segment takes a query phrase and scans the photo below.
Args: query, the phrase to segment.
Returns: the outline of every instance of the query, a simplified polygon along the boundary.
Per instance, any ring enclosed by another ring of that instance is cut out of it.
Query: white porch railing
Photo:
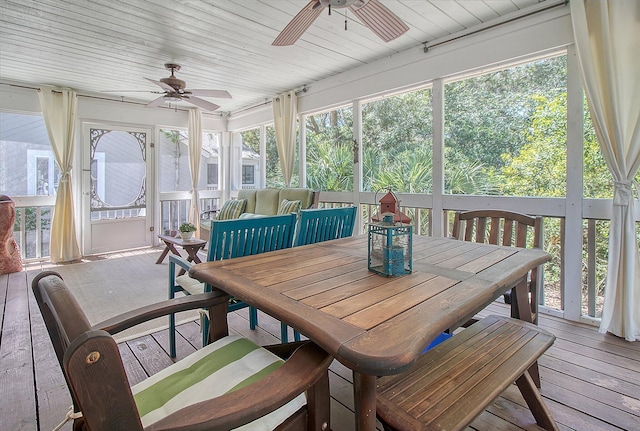
[[[567,220],[564,215],[565,200],[556,198],[523,198],[460,196],[448,196],[443,199],[448,208],[441,208],[440,214],[430,207],[433,199],[429,195],[401,195],[402,210],[413,219],[415,233],[423,235],[433,235],[435,223],[442,223],[444,235],[450,234],[454,210],[484,208],[499,208],[543,216],[546,233],[544,247],[552,256],[552,261],[544,266],[544,289],[540,297],[541,311],[563,316],[567,278],[566,272]],[[580,284],[581,321],[597,322],[600,316],[603,300],[603,290],[606,274],[606,260],[602,251],[608,249],[607,238],[600,232],[608,232],[610,200],[583,200],[581,227],[581,243],[576,253],[581,253],[582,266],[580,280],[571,282]],[[50,234],[55,201],[54,196],[12,197],[16,206],[16,222],[14,228],[14,237],[20,248],[23,260],[27,261],[48,259]],[[157,219],[162,233],[176,228],[188,219],[191,197],[188,192],[160,193],[159,209]],[[366,222],[376,210],[373,193],[359,193],[361,200],[358,204],[361,216],[356,222],[355,233],[366,233]],[[353,204],[353,193],[322,192],[319,207],[335,207]],[[218,208],[220,204],[221,191],[202,191],[200,197],[201,211]]]
[[[171,230],[177,230],[182,223],[189,221],[189,216],[191,208],[191,194],[188,192],[170,192],[166,193],[160,193],[160,233],[166,234]],[[220,207],[221,192],[217,190],[199,191],[200,213],[207,211],[216,209]]]
[[[14,227],[14,237],[20,249],[22,260],[33,260],[46,259],[50,255],[49,251],[51,222],[52,221],[56,196],[33,196],[31,197],[11,197],[15,204],[16,210],[16,219]]]

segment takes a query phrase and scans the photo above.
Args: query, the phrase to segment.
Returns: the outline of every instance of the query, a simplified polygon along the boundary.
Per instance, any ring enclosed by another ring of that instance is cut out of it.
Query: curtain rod
[[[272,103],[272,100],[265,99],[265,101],[261,103],[254,105],[229,113],[229,117],[233,115],[234,114],[238,114],[246,111],[255,109],[269,104]],[[295,91],[295,95],[297,96],[300,94],[305,93],[309,90],[307,85],[305,84],[301,90]]]
[[[423,42],[423,51],[426,53],[430,49],[434,47],[446,44],[450,42],[494,28],[509,23],[552,9],[558,6],[566,6],[569,2],[569,0],[558,0],[558,2],[543,6],[538,9],[501,21],[499,20],[490,25],[467,32],[463,31],[459,34],[432,44],[428,42]]]
[[[77,94],[78,97],[86,98],[90,99],[101,100],[119,103],[124,103],[132,105],[143,106],[147,105],[143,102],[129,101],[125,101],[123,96],[119,96],[120,100],[112,98],[97,96],[82,94]],[[33,90],[37,91],[41,91],[42,88],[23,85],[13,84],[3,84],[2,85],[13,87]],[[188,108],[174,108],[170,107],[158,106],[158,108],[164,109],[175,110],[179,110],[184,112],[188,112]],[[224,115],[222,112],[216,113],[202,111],[203,114],[210,115],[218,116],[222,117]],[[60,91],[53,89],[52,92],[55,93],[61,93]]]

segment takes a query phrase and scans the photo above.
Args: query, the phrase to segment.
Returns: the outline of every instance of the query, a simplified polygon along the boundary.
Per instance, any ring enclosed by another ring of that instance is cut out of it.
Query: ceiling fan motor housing
[[[361,7],[365,4],[367,0],[319,0],[319,3],[323,6],[330,6],[333,8],[343,8],[348,7],[352,5],[357,7]]]
[[[173,77],[165,78],[161,78],[160,81],[169,85],[177,91],[183,90],[187,86],[186,85],[185,81],[179,79],[172,76]]]
[[[174,72],[180,70],[180,65],[171,63],[165,63],[165,68],[171,71],[171,76],[167,78],[161,78],[160,81],[170,86],[176,90],[176,91],[180,91],[186,89],[186,82],[182,80],[175,77]]]

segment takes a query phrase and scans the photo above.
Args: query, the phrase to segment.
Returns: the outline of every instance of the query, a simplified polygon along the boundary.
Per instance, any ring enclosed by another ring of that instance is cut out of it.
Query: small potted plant
[[[179,231],[181,236],[184,241],[188,241],[192,238],[194,231],[195,233],[196,228],[193,224],[189,223],[184,223],[179,226]]]

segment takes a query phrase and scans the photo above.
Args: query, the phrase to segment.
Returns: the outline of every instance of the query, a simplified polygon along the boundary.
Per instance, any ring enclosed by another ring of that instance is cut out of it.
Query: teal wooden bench
[[[451,431],[464,429],[512,383],[516,383],[539,426],[547,430],[559,430],[528,371],[529,367],[554,343],[555,336],[529,323],[516,319],[498,316],[488,316],[425,353],[411,370],[404,374],[381,377],[378,381],[377,414],[386,431],[443,430]]]
[[[354,205],[349,207],[313,209],[303,210],[300,213],[300,219],[298,223],[298,231],[295,240],[295,245],[298,246],[312,244],[335,239],[348,237],[353,235],[354,226],[357,209]]]
[[[357,212],[357,207],[352,206],[348,207],[314,209],[302,210],[300,213],[300,218],[297,225],[294,241],[294,246],[302,246],[352,236]],[[282,324],[282,342],[288,342],[288,329],[286,325]],[[301,337],[298,331],[294,329],[294,341],[300,341]]]
[[[213,222],[208,248],[207,261],[214,261],[258,254],[292,247],[297,215],[293,214],[247,219],[222,220]],[[171,255],[169,263],[169,299],[174,298],[177,292],[182,292],[188,295],[211,291],[211,287],[192,278],[187,274],[176,277],[176,265],[188,270],[193,264],[179,257]],[[171,357],[175,357],[175,314],[170,314],[169,319],[169,340]],[[257,311],[254,307],[249,307],[250,328],[255,329],[258,320]],[[229,305],[229,311],[234,311],[249,306],[243,302],[233,300]],[[205,345],[208,332],[208,319],[203,318],[203,345]],[[286,330],[286,325],[282,324],[282,330]]]

